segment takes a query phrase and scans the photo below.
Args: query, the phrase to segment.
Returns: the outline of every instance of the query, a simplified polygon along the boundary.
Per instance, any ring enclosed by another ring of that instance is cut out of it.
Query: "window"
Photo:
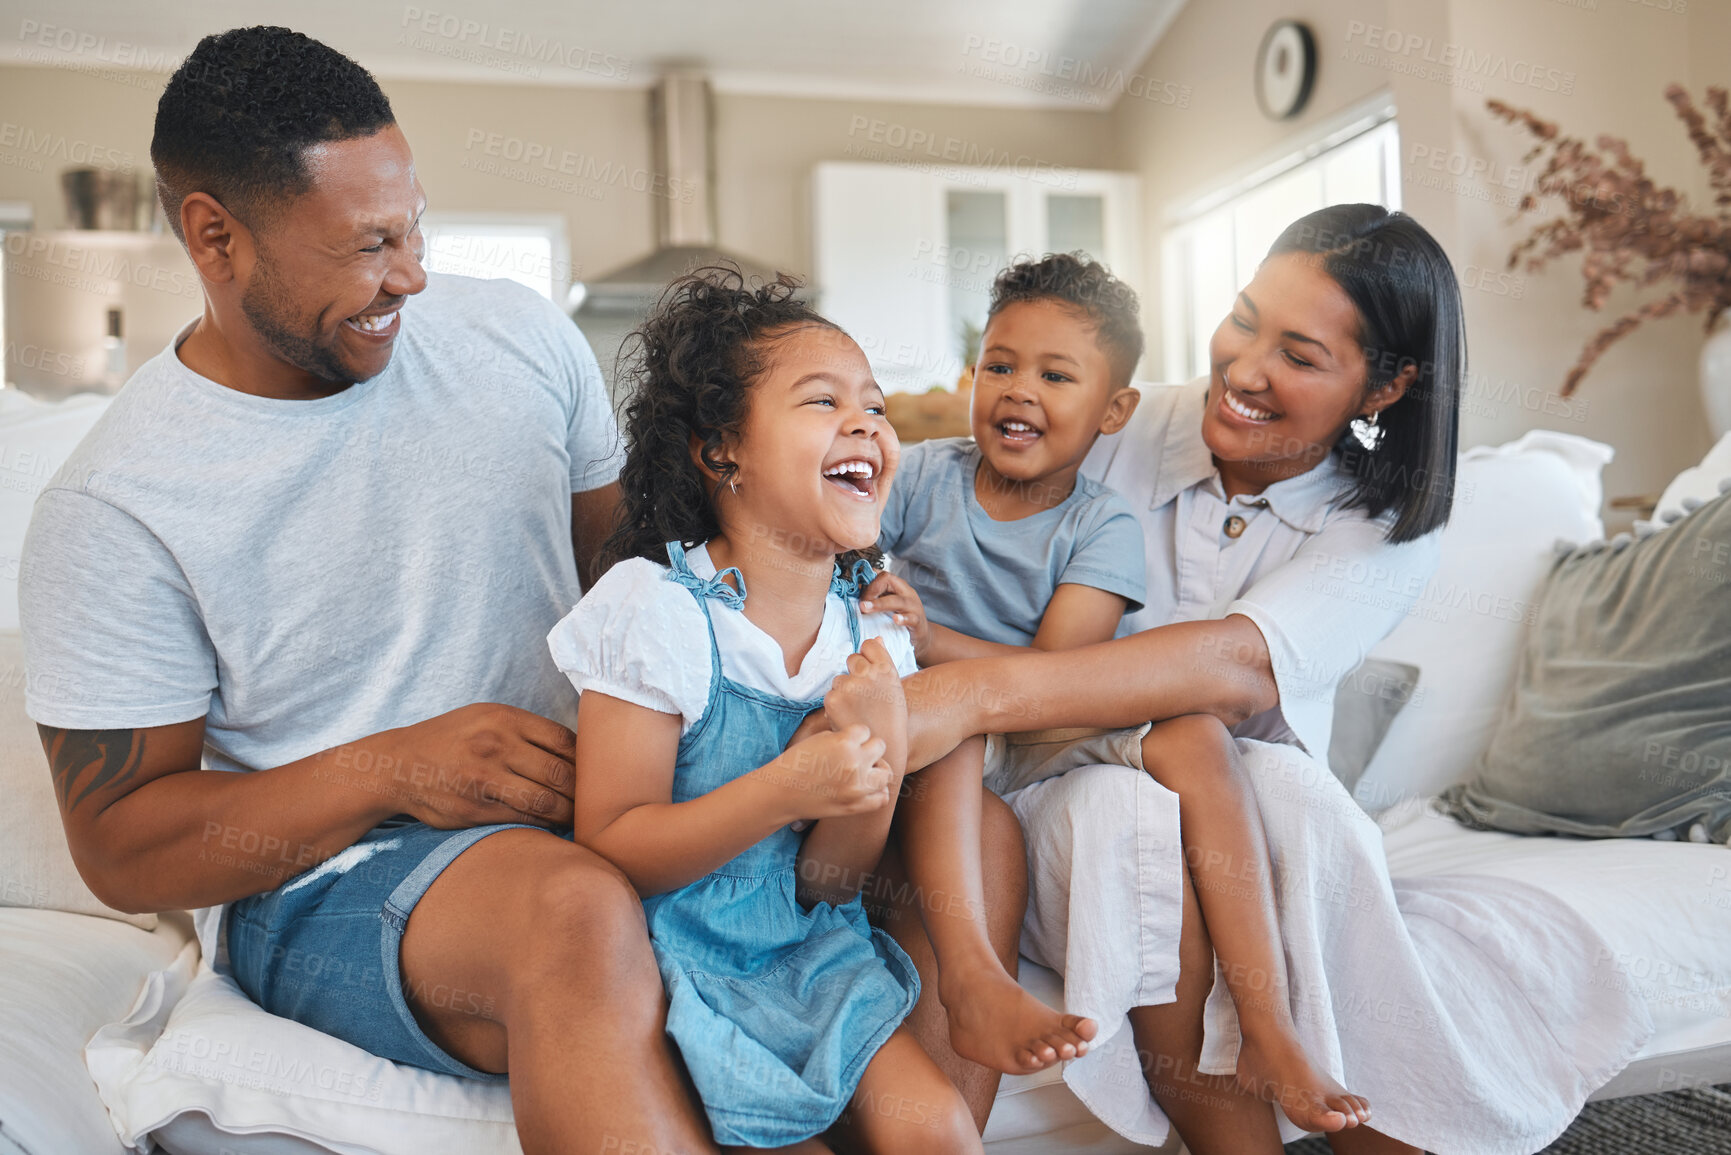
[[[477,213],[439,213],[428,211],[421,220],[426,247],[424,265],[429,271],[483,278],[504,278],[523,284],[563,306],[572,279],[564,216],[556,214]]]
[[[1393,210],[1400,207],[1398,132],[1391,107],[1384,104],[1370,111],[1354,114],[1346,124],[1244,178],[1195,201],[1176,212],[1163,241],[1163,302],[1164,376],[1169,381],[1185,381],[1208,371],[1208,342],[1239,290],[1252,279],[1269,246],[1292,220],[1335,203],[1376,203]]]

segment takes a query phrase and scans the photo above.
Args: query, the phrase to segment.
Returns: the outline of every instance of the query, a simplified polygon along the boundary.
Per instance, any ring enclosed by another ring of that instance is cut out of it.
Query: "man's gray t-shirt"
[[[434,275],[404,306],[394,354],[384,373],[328,398],[289,402],[240,393],[191,372],[172,346],[142,366],[38,498],[22,555],[20,596],[29,715],[46,726],[85,729],[140,728],[206,718],[206,767],[233,770],[268,768],[474,702],[501,701],[573,725],[577,696],[550,658],[543,638],[580,596],[571,540],[571,494],[604,486],[618,475],[618,434],[594,357],[575,325],[547,300],[511,282]]]
[[[970,438],[925,441],[905,449],[883,513],[878,546],[892,558],[894,571],[912,585],[921,598],[929,620],[971,637],[1011,645],[1029,645],[1059,584],[1079,584],[1124,596],[1130,613],[1140,609],[1145,595],[1145,550],[1140,522],[1124,498],[1099,482],[1078,474],[1072,492],[1059,504],[1018,520],[996,521],[980,506],[973,489],[981,452]]]

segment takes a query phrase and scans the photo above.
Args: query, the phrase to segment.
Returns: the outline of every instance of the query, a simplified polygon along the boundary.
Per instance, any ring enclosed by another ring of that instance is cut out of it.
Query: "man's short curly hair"
[[[1096,342],[1109,359],[1115,388],[1128,386],[1144,350],[1144,338],[1139,319],[1139,302],[1135,290],[1111,274],[1102,264],[1079,252],[1050,254],[1040,259],[1024,258],[1003,269],[994,280],[987,321],[1012,304],[1034,301],[1053,301],[1070,307],[1094,325]]]
[[[356,62],[320,42],[286,28],[257,25],[205,36],[171,77],[158,103],[151,152],[159,193],[170,225],[181,240],[180,207],[188,194],[206,192],[252,228],[285,202],[306,192],[312,184],[302,155],[309,147],[322,143],[368,136],[395,122],[390,103],[372,76]]]

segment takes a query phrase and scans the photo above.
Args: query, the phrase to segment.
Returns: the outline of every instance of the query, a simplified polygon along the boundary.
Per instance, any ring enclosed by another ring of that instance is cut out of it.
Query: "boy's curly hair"
[[[1107,355],[1116,389],[1128,385],[1144,350],[1144,338],[1139,319],[1139,301],[1135,291],[1108,271],[1103,265],[1079,251],[1071,253],[1049,254],[1040,259],[1022,258],[1001,271],[993,283],[987,322],[1007,306],[1021,302],[1051,300],[1067,305],[1087,318],[1094,325],[1096,342]]]
[[[603,566],[637,556],[668,565],[665,543],[676,540],[690,548],[708,541],[721,531],[712,502],[738,469],[721,455],[727,442],[736,436],[747,413],[749,388],[769,365],[775,343],[810,325],[843,331],[795,296],[803,282],[782,272],[773,280],[750,288],[738,269],[711,265],[676,280],[665,290],[647,320],[627,338],[620,355],[621,379],[631,387],[622,430],[627,454],[620,478],[622,502],[618,526],[602,547]],[[705,465],[719,477],[712,483],[692,460],[694,440]],[[844,572],[864,551],[842,557]]]

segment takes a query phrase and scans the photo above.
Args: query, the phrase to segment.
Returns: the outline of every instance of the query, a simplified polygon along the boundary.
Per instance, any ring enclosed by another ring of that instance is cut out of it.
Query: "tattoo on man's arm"
[[[63,729],[39,725],[56,792],[63,810],[69,813],[94,792],[105,788],[122,786],[135,776],[144,761],[146,731],[133,729],[97,730]]]

